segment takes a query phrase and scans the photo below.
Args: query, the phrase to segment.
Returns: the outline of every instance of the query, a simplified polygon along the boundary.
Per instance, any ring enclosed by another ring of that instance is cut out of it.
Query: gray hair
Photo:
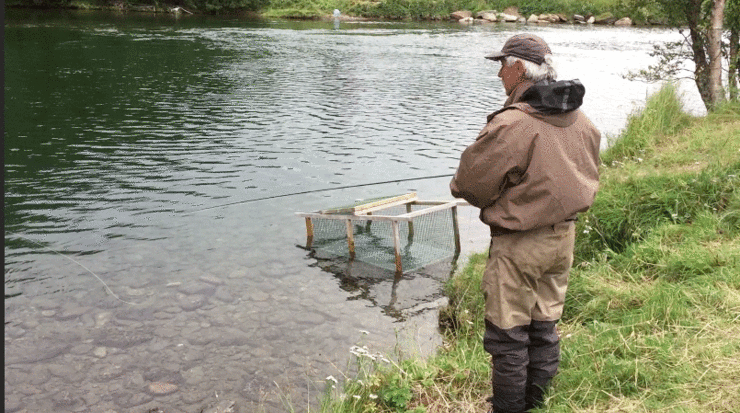
[[[512,56],[506,56],[505,61],[507,66],[510,66],[519,60],[524,65],[526,77],[534,82],[538,82],[544,80],[555,81],[557,78],[557,73],[554,67],[551,53],[544,56],[545,62],[539,65],[535,63]]]

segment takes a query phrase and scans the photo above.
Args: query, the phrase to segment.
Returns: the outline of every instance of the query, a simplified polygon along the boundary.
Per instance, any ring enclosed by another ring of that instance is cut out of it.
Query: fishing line
[[[312,190],[304,191],[286,194],[277,195],[232,202],[230,203],[214,206],[188,212],[184,214],[186,215],[211,210],[236,205],[260,201],[313,193],[324,192],[336,190],[347,189],[369,186],[403,182],[410,181],[431,179],[445,177],[451,177],[455,174],[444,174],[432,176],[401,179],[386,181],[360,184]]]
[[[98,275],[81,263],[67,255],[63,254],[40,243],[26,237],[25,236],[8,231],[9,234],[22,238],[47,250],[57,254],[75,263],[80,266],[100,281],[104,286],[107,291],[114,297],[120,301],[130,305],[137,305],[139,304],[126,301],[122,299],[113,292],[110,288]]]

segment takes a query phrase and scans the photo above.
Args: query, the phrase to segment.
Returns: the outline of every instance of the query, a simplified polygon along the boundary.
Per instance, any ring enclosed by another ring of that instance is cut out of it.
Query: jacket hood
[[[582,105],[585,92],[585,88],[577,78],[573,80],[550,82],[544,81],[536,83],[524,91],[518,101],[529,104],[535,110],[545,115],[562,114],[578,109]]]

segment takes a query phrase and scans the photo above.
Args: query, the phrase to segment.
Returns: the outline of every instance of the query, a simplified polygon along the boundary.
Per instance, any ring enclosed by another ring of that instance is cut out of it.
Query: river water
[[[454,173],[460,153],[504,99],[495,64],[482,58],[524,27],[513,25],[462,26],[448,23],[328,22],[281,22],[218,18],[10,10],[5,19],[4,191],[5,259],[5,411],[145,412],[155,407],[171,412],[196,412],[234,404],[235,412],[305,410],[325,387],[327,375],[339,377],[347,370],[352,345],[366,345],[370,351],[391,352],[398,341],[404,354],[426,354],[441,342],[436,330],[437,309],[444,304],[442,285],[471,252],[485,251],[488,237],[473,208],[460,209],[463,255],[394,277],[392,272],[340,258],[321,257],[306,249],[305,223],[294,212],[313,211],[362,199],[414,191],[423,199],[449,199],[448,178],[414,180],[244,202],[299,192]],[[580,78],[588,90],[583,109],[606,136],[615,136],[654,86],[624,80],[621,75],[654,63],[648,55],[654,43],[678,38],[672,30],[579,26],[534,26],[525,29],[546,38],[557,57],[560,79]],[[699,114],[702,107],[694,90],[687,87],[686,106]]]

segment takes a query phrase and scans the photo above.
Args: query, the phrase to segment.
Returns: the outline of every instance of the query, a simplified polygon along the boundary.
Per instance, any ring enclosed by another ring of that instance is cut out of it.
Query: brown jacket
[[[599,153],[601,134],[578,108],[581,104],[584,91],[583,86],[577,81],[534,84],[526,81],[513,91],[504,108],[488,116],[488,123],[479,134],[475,142],[463,152],[458,169],[450,184],[452,195],[466,200],[472,205],[481,208],[480,219],[490,226],[493,235],[533,229],[576,218],[577,212],[584,212],[591,206],[598,188]]]

